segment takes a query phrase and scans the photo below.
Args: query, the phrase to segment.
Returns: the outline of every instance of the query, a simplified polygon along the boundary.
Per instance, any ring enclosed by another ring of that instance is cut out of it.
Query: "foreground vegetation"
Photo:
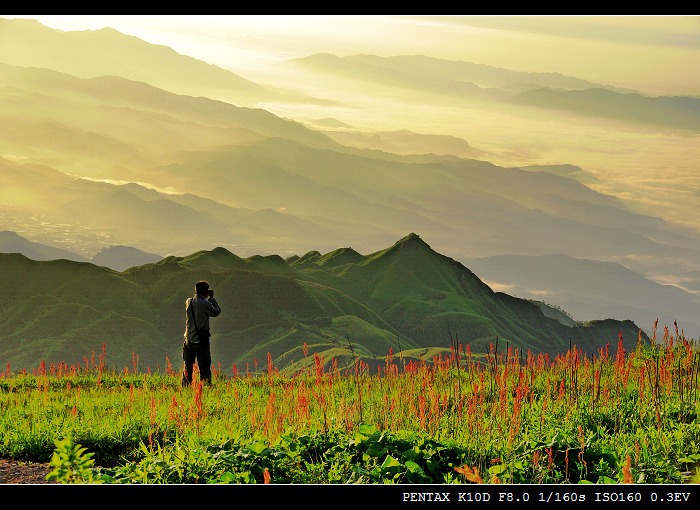
[[[213,387],[197,383],[181,389],[179,372],[170,367],[163,373],[140,374],[135,366],[120,373],[106,371],[101,358],[85,359],[85,366],[41,366],[33,373],[0,372],[0,457],[52,463],[51,478],[64,483],[316,483],[672,483],[697,482],[700,441],[698,414],[699,353],[694,342],[665,329],[663,338],[645,344],[641,339],[634,351],[625,352],[621,337],[616,350],[606,347],[594,356],[585,356],[574,346],[563,356],[534,355],[491,346],[490,353],[476,357],[467,346],[454,344],[450,354],[417,363],[389,353],[385,365],[374,374],[359,361],[352,366],[324,369],[325,362],[305,347],[310,367],[292,376],[281,374],[271,361],[257,373],[224,373],[216,371]]]

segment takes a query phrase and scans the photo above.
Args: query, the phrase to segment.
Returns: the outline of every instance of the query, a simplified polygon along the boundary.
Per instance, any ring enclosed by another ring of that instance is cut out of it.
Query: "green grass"
[[[386,356],[383,364],[371,367],[344,351],[329,361],[304,344],[294,375],[284,373],[268,358],[234,373],[215,370],[214,386],[181,388],[178,367],[166,366],[162,372],[140,373],[137,365],[118,373],[104,369],[99,357],[86,359],[83,366],[40,367],[33,373],[0,373],[0,457],[52,463],[52,478],[63,483],[422,483],[573,483],[616,484],[624,482],[666,484],[697,482],[700,442],[698,391],[700,356],[693,341],[667,336],[657,344],[639,344],[633,352],[601,350],[597,356],[587,356],[575,348],[561,356],[532,355],[501,347],[478,357],[462,344],[447,352],[418,350]]]

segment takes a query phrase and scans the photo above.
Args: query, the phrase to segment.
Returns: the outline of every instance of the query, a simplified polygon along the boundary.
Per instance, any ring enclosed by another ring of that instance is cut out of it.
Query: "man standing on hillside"
[[[210,336],[209,318],[218,316],[222,311],[214,295],[214,290],[210,289],[207,281],[202,280],[196,283],[194,297],[186,299],[186,321],[183,348],[183,358],[184,364],[182,380],[182,387],[188,387],[192,382],[194,364],[196,359],[200,374],[200,379],[210,386],[212,382],[211,365]]]

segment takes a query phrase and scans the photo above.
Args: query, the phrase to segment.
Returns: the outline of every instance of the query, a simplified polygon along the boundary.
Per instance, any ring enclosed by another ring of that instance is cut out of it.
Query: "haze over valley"
[[[216,29],[219,39],[207,61],[199,44],[196,55],[130,34],[122,28],[57,29],[22,16],[0,18],[0,253],[22,252],[33,260],[52,260],[54,248],[115,271],[221,247],[239,257],[279,256],[285,259],[346,248],[360,254],[377,253],[414,232],[436,252],[465,265],[494,290],[564,308],[577,322],[601,319],[632,320],[649,334],[655,319],[670,326],[675,319],[690,337],[700,337],[700,143],[700,82],[689,72],[675,80],[633,81],[632,63],[620,63],[619,81],[611,74],[576,74],[546,68],[540,53],[510,69],[501,62],[461,58],[435,50],[426,38],[424,54],[413,47],[376,45],[377,53],[346,41],[345,52],[321,41],[315,51],[302,52],[301,41],[282,58],[266,57],[254,62],[242,51],[277,38],[243,37],[245,28]],[[628,55],[650,54],[648,65],[654,66],[653,44],[668,58],[675,54],[690,70],[700,66],[698,17],[677,17],[678,49],[666,40],[640,38],[653,22],[619,19],[638,36]],[[485,17],[445,17],[436,30],[466,33],[466,27],[487,23]],[[673,26],[673,19],[658,18],[658,32]],[[406,27],[427,17],[402,17]],[[463,54],[478,55],[477,46],[465,46]],[[592,52],[607,41],[588,40]],[[615,56],[622,42],[608,41]],[[194,41],[190,32],[182,32],[182,40]],[[550,21],[570,25],[566,17]]]

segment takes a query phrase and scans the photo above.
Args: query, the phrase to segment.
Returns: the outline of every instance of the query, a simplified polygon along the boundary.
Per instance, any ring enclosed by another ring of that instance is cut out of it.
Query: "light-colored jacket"
[[[194,312],[198,330],[209,330],[209,318],[218,316],[221,312],[221,308],[214,297],[207,298],[196,293],[192,298],[188,298],[185,303],[186,307],[186,321],[184,337],[191,343],[200,343],[195,330],[195,326],[192,314]]]

